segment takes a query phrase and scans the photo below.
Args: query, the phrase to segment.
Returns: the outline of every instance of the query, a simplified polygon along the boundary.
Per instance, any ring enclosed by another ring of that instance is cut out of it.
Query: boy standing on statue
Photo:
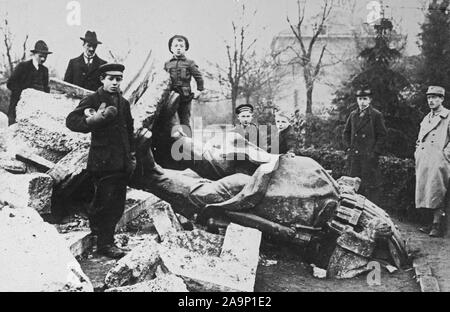
[[[189,42],[187,38],[181,35],[176,35],[169,39],[168,45],[169,51],[174,55],[171,59],[165,63],[164,68],[170,75],[171,79],[171,86],[172,90],[180,94],[180,104],[177,111],[180,120],[180,124],[190,128],[191,106],[192,99],[198,98],[204,89],[204,81],[202,75],[199,70],[198,67],[194,61],[186,58],[185,54],[189,49]],[[192,76],[195,80],[197,85],[197,92],[192,92],[191,87],[191,82]]]

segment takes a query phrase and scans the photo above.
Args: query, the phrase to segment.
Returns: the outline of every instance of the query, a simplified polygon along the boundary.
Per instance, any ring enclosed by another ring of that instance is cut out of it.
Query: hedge
[[[379,205],[388,212],[400,218],[406,218],[412,221],[417,221],[419,216],[415,207],[415,165],[414,160],[382,156],[379,165],[381,173],[382,183]],[[332,176],[336,179],[347,174],[346,161],[346,155],[344,151],[327,148],[300,148],[295,152],[299,155],[309,157],[315,160],[328,170],[332,170]]]

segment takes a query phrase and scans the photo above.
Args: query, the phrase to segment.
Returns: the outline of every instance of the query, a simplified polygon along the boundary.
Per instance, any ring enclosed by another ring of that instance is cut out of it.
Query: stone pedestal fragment
[[[257,266],[259,257],[259,251],[261,232],[257,230],[243,227],[235,224],[230,224],[225,235],[225,240],[221,242],[221,236],[207,233],[197,230],[189,232],[181,232],[171,236],[161,244],[160,253],[164,266],[172,273],[182,278],[190,291],[253,291]]]
[[[50,176],[42,173],[35,173],[19,175],[15,175],[4,171],[0,171],[0,200],[7,202],[12,206],[16,208],[21,208],[30,207],[42,214],[50,213],[51,206],[52,186],[53,181]]]
[[[83,272],[79,264],[71,253],[64,239],[53,226],[43,221],[37,212],[31,208],[15,209],[4,207],[0,211],[0,249],[1,253],[0,262],[0,292],[8,291],[15,292],[25,292],[34,291],[38,292],[73,291],[93,291],[92,285],[88,278]]]

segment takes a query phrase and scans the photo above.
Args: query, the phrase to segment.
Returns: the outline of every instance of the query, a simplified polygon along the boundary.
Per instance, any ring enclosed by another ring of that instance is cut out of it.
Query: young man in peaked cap
[[[49,51],[47,44],[43,40],[38,40],[35,44],[34,50],[29,51],[32,53],[31,60],[20,63],[15,68],[7,82],[7,87],[11,92],[10,103],[8,111],[8,122],[10,126],[16,122],[16,107],[21,95],[22,91],[28,88],[32,88],[38,90],[49,93],[50,92],[49,85],[49,77],[48,68],[43,65],[46,60],[48,55],[54,53]]]
[[[95,91],[102,86],[99,78],[99,74],[98,70],[100,66],[107,63],[107,62],[96,55],[96,49],[99,44],[103,44],[97,38],[96,32],[91,31],[87,31],[84,37],[79,37],[83,42],[83,53],[76,58],[70,60],[63,80],[89,90]]]
[[[427,93],[427,101],[430,108],[430,112],[423,120],[420,125],[420,129],[416,145],[415,157],[416,165],[416,187],[415,200],[416,208],[421,209],[429,214],[423,220],[424,226],[419,229],[426,233],[433,237],[440,237],[444,235],[445,229],[446,210],[448,203],[448,192],[450,176],[450,121],[449,110],[443,107],[443,103],[445,95],[445,89],[440,86],[429,86]]]
[[[367,86],[363,86],[356,91],[358,108],[351,112],[347,120],[343,134],[343,138],[344,144],[348,147],[347,152],[349,172],[349,176],[361,178],[361,183],[360,192],[370,200],[377,204],[378,198],[378,192],[381,180],[378,164],[379,158],[382,152],[384,140],[387,134],[383,114],[372,106],[372,90]]]
[[[246,103],[240,105],[235,108],[235,113],[239,122],[240,123],[234,127],[233,131],[239,134],[247,140],[257,146],[258,146],[258,141],[259,135],[258,126],[252,122],[254,109],[251,104]]]
[[[121,96],[120,83],[123,77],[124,66],[120,64],[106,64],[99,67],[101,82],[103,86],[94,93],[81,100],[77,108],[67,116],[66,125],[70,130],[85,133],[91,133],[91,143],[87,165],[87,169],[92,176],[95,188],[95,193],[88,212],[91,230],[97,235],[97,253],[113,258],[119,258],[125,255],[125,251],[114,244],[114,234],[116,225],[123,213],[125,204],[127,183],[133,172],[136,165],[133,122],[128,101]]]

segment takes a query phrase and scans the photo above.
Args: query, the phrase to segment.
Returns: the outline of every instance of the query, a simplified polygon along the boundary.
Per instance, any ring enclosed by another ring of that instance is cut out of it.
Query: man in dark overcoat
[[[79,37],[83,42],[83,53],[76,58],[70,60],[64,76],[64,81],[92,91],[96,91],[102,85],[99,78],[99,74],[98,70],[100,66],[107,63],[107,62],[99,57],[96,53],[97,46],[103,43],[97,40],[97,36],[95,32],[87,31],[84,37]]]
[[[8,115],[8,124],[11,125],[16,122],[16,108],[21,95],[22,91],[28,88],[32,88],[38,90],[49,93],[50,92],[49,83],[49,75],[48,68],[42,64],[44,64],[49,54],[52,54],[44,41],[41,40],[37,41],[33,50],[31,50],[31,60],[19,63],[11,74],[10,78],[8,79],[7,86],[11,92],[10,103],[7,115]]]
[[[352,177],[357,177],[361,178],[360,193],[364,195],[370,200],[377,204],[378,198],[378,192],[381,181],[378,165],[379,157],[382,153],[384,141],[387,133],[383,115],[371,105],[372,101],[372,92],[368,87],[364,87],[356,91],[358,108],[351,112],[347,120],[343,134],[343,141],[347,148],[347,157],[349,170],[348,175]]]
[[[123,75],[124,66],[120,64],[106,64],[99,67],[101,81],[103,86],[94,93],[81,100],[77,108],[66,117],[66,125],[70,130],[85,133],[91,133],[91,143],[87,165],[87,170],[92,176],[95,188],[95,193],[88,212],[91,229],[98,237],[97,242],[97,253],[113,258],[119,258],[126,254],[123,250],[114,245],[114,234],[116,225],[123,213],[125,204],[127,183],[135,167],[135,150],[133,134],[133,120],[131,115],[129,102],[121,96],[120,85]]]

